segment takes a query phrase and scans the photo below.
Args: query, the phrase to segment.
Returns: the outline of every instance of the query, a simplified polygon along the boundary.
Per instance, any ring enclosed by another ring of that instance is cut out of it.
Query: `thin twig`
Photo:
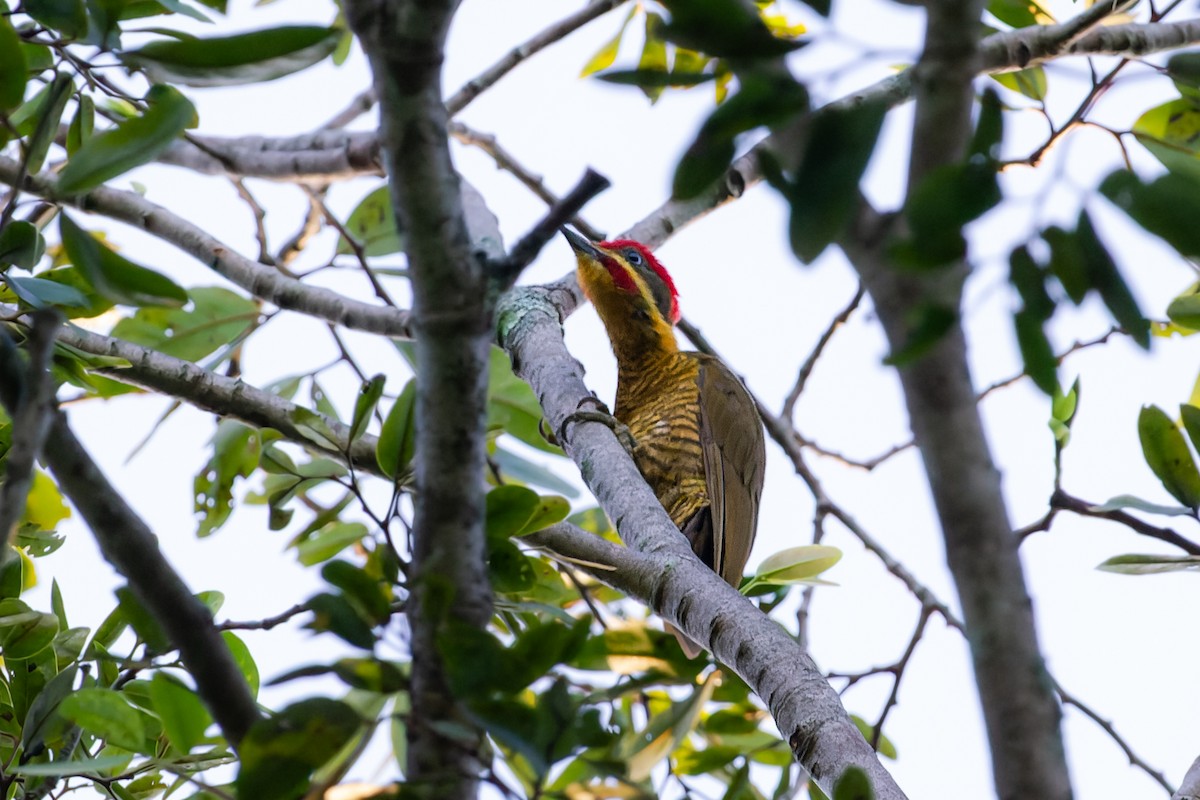
[[[560,228],[577,215],[578,211],[592,199],[611,185],[607,178],[589,168],[573,190],[560,201],[551,207],[543,218],[523,237],[515,245],[504,260],[495,265],[495,276],[502,290],[506,290],[514,284],[521,271],[535,258],[548,241],[559,233]]]
[[[533,173],[526,168],[510,153],[499,145],[495,136],[478,132],[456,121],[449,124],[449,132],[458,141],[467,145],[477,147],[489,155],[496,163],[497,167],[508,172],[548,205],[554,206],[562,202],[557,196],[546,187],[543,177]],[[590,239],[597,241],[604,239],[604,234],[576,214],[569,222]]]
[[[795,406],[820,356],[836,332],[849,318],[864,297],[864,289],[860,282],[851,301],[833,318],[800,368],[797,378],[793,387],[786,398],[780,415],[786,419],[793,419]]]
[[[1120,509],[1102,511],[1094,504],[1071,495],[1059,488],[1051,497],[1050,502],[1051,509],[1065,510],[1084,516],[1106,519],[1122,524],[1139,534],[1171,544],[1191,555],[1200,555],[1200,546],[1172,529],[1152,525]],[[1044,518],[1045,526],[1035,525],[1028,529],[1024,528],[1015,533],[1023,538],[1036,531],[1048,529],[1053,517]]]
[[[1059,683],[1055,682],[1054,687],[1064,705],[1074,706],[1106,732],[1128,758],[1131,765],[1139,768],[1166,790],[1169,794],[1173,794],[1175,789],[1166,779],[1162,771],[1153,769],[1149,764],[1137,755],[1123,737],[1119,735],[1112,722],[1104,719],[1095,711],[1065,690]]]
[[[584,25],[622,4],[627,0],[596,0],[577,12],[550,26],[508,53],[490,68],[468,82],[446,101],[446,108],[450,116],[455,116],[470,103],[514,68],[544,48],[562,39]]]
[[[320,127],[324,129],[342,129],[375,106],[378,99],[373,86],[357,94],[344,109],[336,114]]]
[[[296,616],[311,610],[310,604],[306,602],[295,605],[285,611],[271,617],[255,621],[227,621],[217,625],[217,629],[221,631],[246,630],[270,630],[289,621]]]

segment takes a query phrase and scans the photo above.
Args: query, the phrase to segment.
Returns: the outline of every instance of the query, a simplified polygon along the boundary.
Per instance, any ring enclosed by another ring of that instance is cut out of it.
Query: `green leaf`
[[[136,264],[111,250],[71,220],[67,214],[60,212],[60,233],[67,255],[95,289],[116,302],[132,305],[183,305],[189,299],[186,291],[165,276]]]
[[[1123,494],[1113,497],[1101,505],[1095,506],[1088,510],[1099,512],[1104,512],[1120,510],[1131,508],[1149,513],[1170,516],[1192,516],[1193,510],[1180,506],[1167,506],[1153,503],[1129,494]]]
[[[377,405],[382,395],[386,380],[384,374],[377,374],[362,384],[356,400],[349,439],[351,443],[358,440],[365,432]]]
[[[873,102],[842,110],[827,111],[815,115],[799,168],[787,194],[791,210],[789,233],[792,249],[803,262],[812,262],[843,233],[856,209],[859,195],[858,186],[873,152],[887,109],[885,103]]]
[[[840,775],[834,785],[832,800],[874,800],[875,796],[870,780],[865,771],[855,766],[849,766]]]
[[[83,94],[78,99],[77,110],[68,129],[66,145],[68,155],[72,156],[94,135],[94,123],[95,113],[94,102],[90,95]]]
[[[1102,194],[1125,212],[1139,225],[1151,233],[1162,238],[1182,255],[1193,258],[1200,257],[1200,228],[1194,223],[1200,214],[1200,182],[1187,175],[1169,172],[1147,185],[1131,172],[1120,170],[1108,175],[1099,187]]]
[[[238,479],[247,477],[259,466],[262,443],[261,438],[256,430],[236,420],[225,419],[219,422],[212,438],[213,456],[196,475],[193,481],[193,489],[195,500],[195,511],[199,517],[197,535],[202,538],[210,535],[222,526],[233,511],[233,488]]]
[[[21,746],[27,752],[36,752],[48,740],[57,738],[69,724],[57,713],[60,702],[75,690],[75,683],[79,668],[77,664],[72,663],[48,681],[45,686],[31,702],[21,730]]]
[[[261,311],[255,302],[227,289],[218,287],[197,287],[188,292],[191,302],[189,309],[156,307],[139,309],[133,316],[122,319],[114,326],[111,335],[176,358],[196,362],[221,348],[237,341],[256,326]]]
[[[572,498],[579,497],[580,490],[573,484],[560,477],[549,469],[503,447],[497,446],[492,457],[502,473],[510,481],[540,486]]]
[[[583,78],[600,71],[608,68],[615,62],[623,36],[629,23],[633,18],[637,10],[636,6],[629,11],[615,35],[601,46],[599,50],[590,58],[581,71],[579,77]]]
[[[763,560],[747,587],[754,584],[789,585],[806,583],[834,566],[842,558],[842,551],[835,547],[824,545],[805,545],[788,548],[775,553]]]
[[[40,171],[57,133],[60,121],[74,89],[74,80],[69,74],[57,74],[52,82],[48,84],[32,101],[21,108],[32,107],[34,116],[29,120],[29,140],[26,147],[25,160],[26,170],[30,173]],[[22,127],[17,122],[20,109],[12,118],[14,126],[20,131]]]
[[[901,366],[913,362],[930,350],[948,334],[958,320],[958,314],[954,309],[936,304],[923,304],[913,310],[906,340],[902,346],[884,359],[884,363],[893,366]]]
[[[0,111],[8,111],[20,106],[24,99],[27,77],[27,66],[24,52],[20,46],[21,40],[8,17],[8,15],[0,16]]]
[[[1183,425],[1194,448],[1200,449],[1200,407],[1189,404],[1180,404],[1180,414]]]
[[[804,43],[779,38],[773,35],[753,5],[733,0],[708,0],[700,4],[693,0],[664,0],[663,4],[671,12],[671,22],[661,31],[669,40],[687,48],[722,58],[751,61],[778,57],[801,47]]]
[[[173,747],[181,754],[187,754],[196,746],[203,742],[205,732],[212,723],[212,717],[195,693],[181,682],[160,670],[151,679],[149,689],[154,708]]]
[[[668,61],[666,45],[659,33],[663,25],[662,17],[656,13],[648,12],[645,16],[645,35],[642,53],[639,59],[637,71],[645,73],[666,73],[668,68]],[[663,91],[663,85],[638,85],[641,90],[652,103],[656,101]]]
[[[1070,299],[1077,305],[1081,303],[1091,287],[1085,256],[1076,235],[1057,227],[1051,227],[1042,232],[1042,237],[1049,246],[1051,251],[1050,270],[1057,278]]]
[[[367,257],[375,257],[403,251],[405,246],[404,239],[398,229],[388,185],[386,183],[365,196],[351,213],[344,224],[345,230],[352,235]],[[355,252],[350,243],[343,236],[339,241],[337,253],[348,254]]]
[[[305,793],[313,772],[338,753],[363,724],[357,712],[344,703],[325,698],[312,698],[292,704],[276,715],[255,723],[241,743],[239,755],[241,761],[236,783],[238,797],[259,800],[291,800]]]
[[[1131,575],[1158,574],[1172,572],[1200,570],[1200,556],[1187,555],[1181,556],[1128,554],[1110,558],[1098,565],[1098,570]]]
[[[59,177],[58,191],[63,194],[79,194],[90,190],[106,181],[154,159],[174,141],[187,128],[195,123],[196,111],[191,102],[174,88],[157,84],[151,87],[147,95],[149,106],[141,116],[122,121],[113,128],[92,136],[71,158]]]
[[[95,758],[59,761],[44,763],[34,763],[11,766],[10,771],[17,775],[60,777],[66,776],[95,774],[105,776],[114,768],[121,768],[129,763],[129,755],[102,755]]]
[[[332,558],[347,547],[361,541],[368,533],[366,526],[358,522],[344,522],[340,520],[334,520],[320,528],[316,534],[300,542],[297,546],[299,561],[306,566],[312,566]]]
[[[1077,238],[1084,257],[1090,285],[1096,289],[1115,319],[1142,349],[1148,349],[1150,344],[1149,322],[1142,313],[1133,295],[1120,273],[1115,263],[1093,228],[1089,215],[1084,209],[1080,214],[1077,230]]]
[[[1138,420],[1138,432],[1145,460],[1169,493],[1186,506],[1194,510],[1200,507],[1200,474],[1180,430],[1164,411],[1155,406],[1142,407]]]
[[[305,626],[311,630],[333,633],[351,645],[367,650],[372,650],[377,642],[371,626],[360,613],[345,597],[328,593],[321,593],[309,599],[308,604],[315,617]]]
[[[321,575],[327,582],[341,590],[347,598],[356,603],[374,624],[383,624],[390,618],[391,613],[389,593],[385,591],[385,586],[379,579],[368,574],[364,569],[346,561],[336,560],[325,564],[322,568]]]
[[[123,616],[150,652],[155,654],[167,652],[171,647],[170,640],[155,616],[145,607],[137,596],[125,585],[115,590]]]
[[[1200,284],[1195,284],[1185,293],[1173,299],[1167,308],[1167,315],[1170,320],[1177,325],[1195,331],[1200,329]]]
[[[131,707],[119,693],[110,689],[93,687],[80,689],[63,699],[59,705],[60,714],[105,741],[127,750],[138,752],[144,747],[145,730],[142,718],[138,711]]]
[[[1132,130],[1139,142],[1171,171],[1200,180],[1200,105],[1188,98],[1179,98],[1153,108],[1142,114],[1134,124]]]
[[[673,194],[678,199],[691,199],[707,189],[725,173],[735,152],[735,136],[763,125],[771,126],[780,124],[808,108],[808,94],[803,86],[788,77],[755,76],[746,76],[738,93],[726,100],[709,116],[677,166],[673,182]]]
[[[23,602],[12,597],[0,600],[0,655],[11,661],[25,660],[35,657],[50,646],[58,632],[58,619],[52,614],[35,611]]]
[[[24,220],[11,220],[0,232],[0,263],[12,264],[30,270],[40,261],[45,250],[45,242],[39,229],[33,224]]]
[[[1043,68],[1039,66],[1016,71],[992,74],[992,78],[1003,86],[1036,101],[1044,101],[1048,88],[1048,82]]]
[[[668,71],[660,67],[629,70],[613,70],[596,75],[598,79],[612,84],[637,86],[643,89],[655,89],[660,90],[666,87],[686,88],[702,84],[714,80],[716,76],[710,73]]]
[[[251,692],[252,696],[257,697],[260,684],[259,671],[251,653],[242,640],[231,631],[223,631],[221,635],[229,649],[233,658],[246,680]]]
[[[416,383],[415,379],[410,379],[392,406],[383,424],[376,447],[376,456],[379,467],[386,475],[397,480],[408,471],[415,452],[416,429],[415,425]]]
[[[88,19],[83,0],[24,0],[22,7],[32,18],[43,25],[56,31],[65,38],[72,39],[82,37],[88,30]]]
[[[537,494],[528,488],[512,485],[505,485],[493,489],[486,495],[486,518],[485,525],[488,541],[506,540],[525,528],[538,506],[539,498]]]
[[[1021,28],[1054,22],[1054,17],[1036,0],[990,0],[987,7],[987,11],[1000,21],[1014,28]]]
[[[175,39],[152,42],[137,50],[120,53],[121,60],[128,66],[143,69],[153,82],[174,83],[198,87],[228,86],[270,81],[309,67],[324,59],[334,51],[344,31],[340,29],[315,26],[283,26],[224,37]]]
[[[886,736],[881,734],[878,738],[877,752],[882,756],[895,760],[898,756],[895,746]],[[869,723],[861,717],[857,715],[851,715],[851,720],[859,730],[865,740],[866,739],[869,743],[874,735],[874,726]]]
[[[56,282],[38,278],[4,275],[0,277],[21,301],[35,308],[45,308],[51,306],[77,306],[87,303],[86,299],[78,290]]]
[[[1044,330],[1044,319],[1025,308],[1013,315],[1014,324],[1017,340],[1024,364],[1025,371],[1039,389],[1049,395],[1058,388],[1057,369],[1057,359]]]

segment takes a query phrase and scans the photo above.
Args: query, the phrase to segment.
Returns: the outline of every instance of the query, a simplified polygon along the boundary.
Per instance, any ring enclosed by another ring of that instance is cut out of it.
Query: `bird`
[[[578,283],[597,311],[606,330],[619,368],[613,416],[620,427],[628,430],[634,462],[671,519],[701,561],[732,586],[738,587],[755,538],[765,470],[765,448],[762,424],[754,400],[739,378],[718,357],[679,349],[673,328],[680,318],[678,295],[673,279],[647,246],[629,239],[593,242],[565,227],[561,231],[575,253]],[[703,648],[668,623],[687,657],[695,658]]]

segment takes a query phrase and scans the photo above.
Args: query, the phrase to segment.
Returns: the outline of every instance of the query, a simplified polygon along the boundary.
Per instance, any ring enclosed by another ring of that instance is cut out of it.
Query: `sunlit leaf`
[[[1147,463],[1169,493],[1186,506],[1193,509],[1200,507],[1200,474],[1182,433],[1165,412],[1155,406],[1144,406],[1141,411],[1138,420],[1138,432],[1144,456]]]
[[[602,45],[584,66],[580,73],[581,78],[608,68],[615,62],[624,33],[629,23],[633,18],[637,10],[637,6],[633,6],[625,17],[620,27],[613,37]]]
[[[364,256],[375,257],[403,251],[405,245],[403,237],[398,230],[388,185],[384,184],[371,192],[359,202],[344,224],[346,231],[352,235],[355,241],[363,250]],[[343,254],[349,254],[355,251],[350,243],[344,237],[339,240],[337,252]]]
[[[1200,570],[1200,556],[1189,555],[1179,556],[1130,554],[1111,557],[1097,566],[1099,570],[1123,574],[1138,575]]]

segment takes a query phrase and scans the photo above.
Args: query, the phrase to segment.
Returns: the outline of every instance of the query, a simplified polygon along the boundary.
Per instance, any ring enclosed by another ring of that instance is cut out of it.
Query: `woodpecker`
[[[562,230],[576,256],[578,281],[605,325],[619,368],[614,417],[632,434],[634,462],[673,522],[689,542],[695,554],[730,585],[738,587],[755,538],[765,467],[765,449],[762,425],[752,397],[732,371],[714,356],[679,349],[673,329],[680,316],[677,291],[669,274],[645,245],[628,239],[594,243],[567,229]],[[672,626],[667,626],[690,659],[702,649]]]

